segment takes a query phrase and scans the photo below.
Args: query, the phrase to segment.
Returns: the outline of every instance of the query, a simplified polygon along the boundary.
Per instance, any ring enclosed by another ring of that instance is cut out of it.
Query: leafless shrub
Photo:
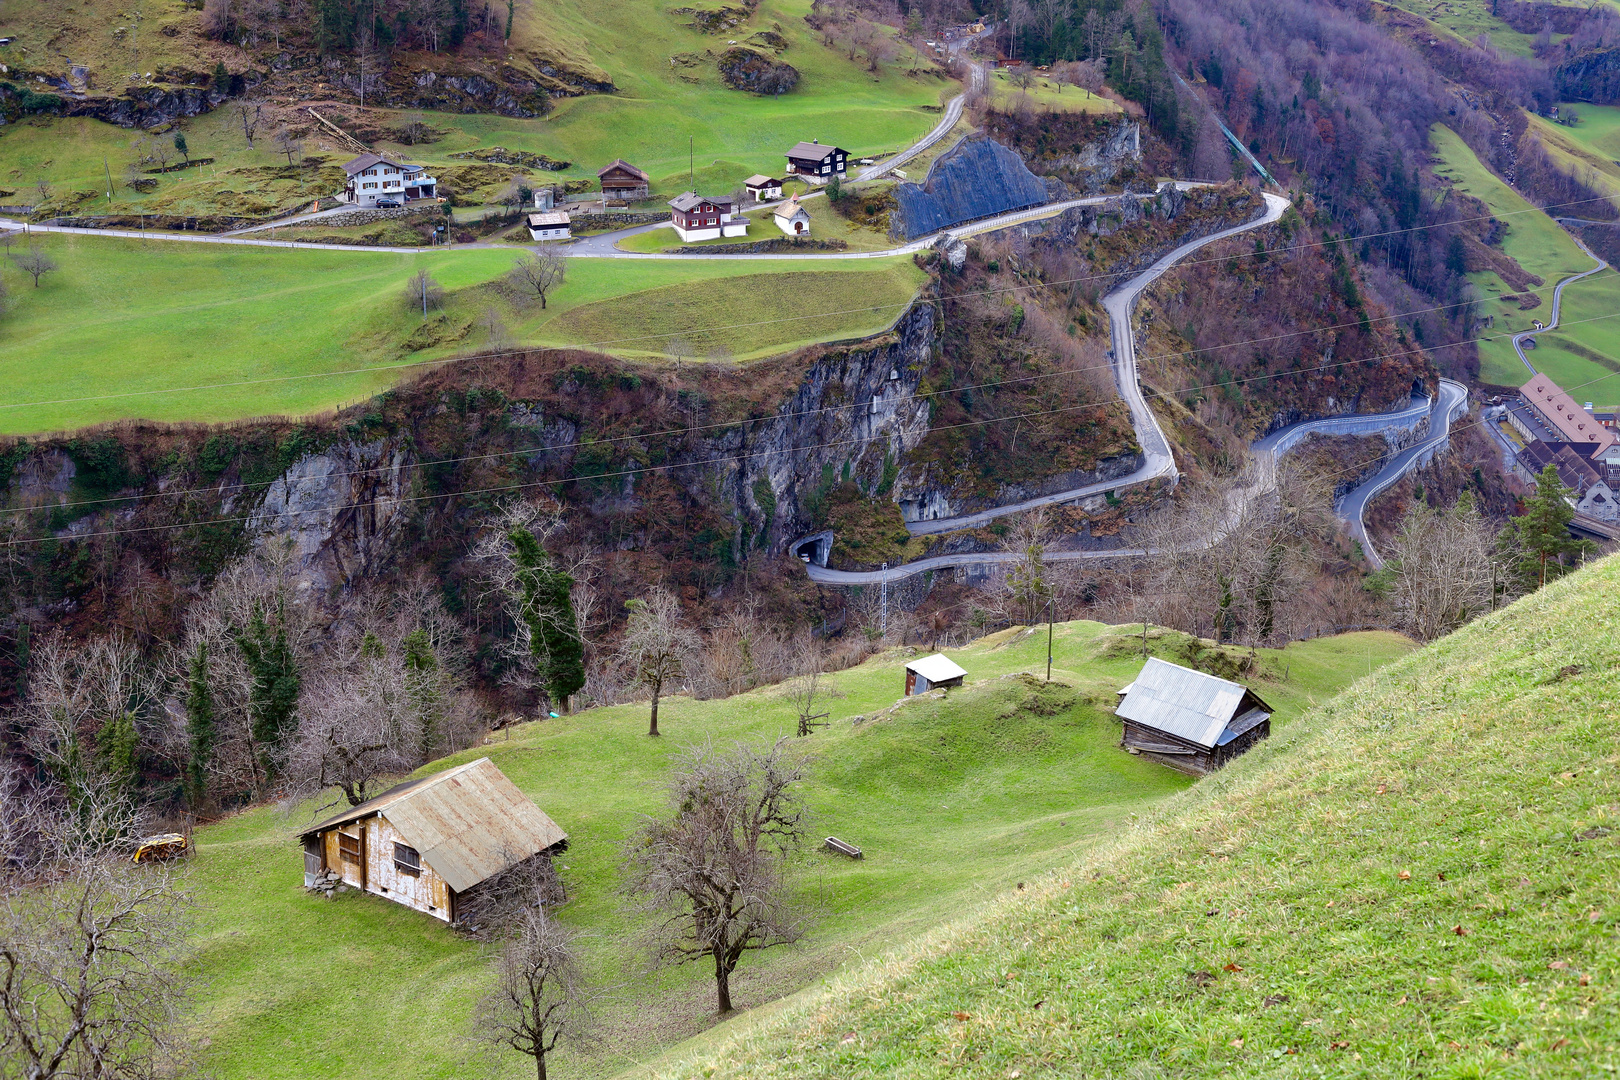
[[[537,908],[552,911],[566,901],[566,891],[556,871],[550,852],[539,852],[529,858],[515,861],[506,869],[491,877],[457,898],[458,919],[470,930],[494,936],[514,936],[521,933],[528,913]]]
[[[1404,628],[1421,640],[1427,641],[1445,635],[1493,608],[1499,583],[1507,577],[1496,563],[1494,534],[1477,510],[1467,491],[1454,508],[1435,512],[1422,505],[1411,507],[1390,547],[1387,569],[1390,599]]]
[[[406,307],[414,311],[420,310],[424,318],[430,308],[437,309],[442,308],[445,294],[442,286],[424,269],[419,269],[408,281],[403,295]]]

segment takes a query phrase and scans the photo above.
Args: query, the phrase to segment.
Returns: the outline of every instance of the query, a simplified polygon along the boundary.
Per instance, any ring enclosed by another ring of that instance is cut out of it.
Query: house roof
[[[1599,474],[1588,460],[1591,444],[1550,443],[1538,440],[1531,443],[1517,455],[1518,462],[1530,472],[1538,473],[1549,464],[1554,465],[1563,484],[1579,493],[1583,493],[1599,479]]]
[[[346,173],[351,176],[355,175],[378,164],[386,164],[405,169],[415,168],[400,160],[373,153],[369,153],[360,156],[346,163],[343,167]]]
[[[938,683],[965,676],[968,672],[941,654],[937,653],[906,664],[906,670],[914,672],[932,683]]]
[[[801,214],[808,218],[808,212],[797,202],[799,197],[795,196],[780,204],[773,211],[775,217],[790,220],[795,216]]]
[[[624,171],[643,182],[649,182],[648,174],[621,159],[615,159],[613,162],[598,171],[597,175],[601,177],[616,169]]]
[[[1242,685],[1155,658],[1148,659],[1135,681],[1121,691],[1123,696],[1115,712],[1124,719],[1169,733],[1197,745],[1212,748],[1220,743],[1229,725],[1246,730],[1270,716],[1270,707]],[[1257,703],[1259,714],[1252,708],[1238,714],[1247,696]],[[1248,725],[1235,724],[1234,720],[1244,720]],[[1231,738],[1242,733],[1234,729]]]
[[[1614,432],[1604,426],[1544,374],[1538,373],[1520,389],[1520,393],[1567,443],[1598,443],[1597,452],[1605,451],[1616,439]]]
[[[830,144],[822,144],[815,142],[801,142],[787,151],[785,156],[789,158],[814,160],[821,161],[835,152],[847,154],[848,152]]]
[[[566,839],[568,835],[529,799],[486,757],[418,780],[409,781],[300,832],[306,838],[380,813],[437,873],[458,893]]]
[[[778,186],[783,182],[779,179],[760,174],[756,174],[747,178],[744,182],[744,187],[755,187]]]
[[[695,209],[705,203],[724,209],[731,207],[731,199],[724,197],[709,197],[699,196],[692,192],[685,192],[668,202],[669,206],[676,210],[685,212]]]
[[[527,217],[530,227],[552,227],[570,224],[570,215],[565,212],[555,211],[547,212],[532,213]]]

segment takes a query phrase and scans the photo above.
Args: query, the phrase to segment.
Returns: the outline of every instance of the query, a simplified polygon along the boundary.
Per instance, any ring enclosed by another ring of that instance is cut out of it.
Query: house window
[[[419,852],[414,848],[395,841],[393,858],[395,869],[399,872],[414,876],[419,875],[421,871],[420,858]]]
[[[358,836],[353,836],[340,832],[338,836],[338,843],[340,859],[347,862],[361,863],[360,846],[360,840]]]

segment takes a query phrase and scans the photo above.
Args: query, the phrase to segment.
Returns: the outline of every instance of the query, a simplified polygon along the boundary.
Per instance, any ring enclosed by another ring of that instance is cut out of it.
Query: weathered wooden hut
[[[937,652],[906,664],[905,696],[911,696],[932,690],[962,685],[967,671]]]
[[[1121,689],[1116,712],[1124,724],[1122,746],[1185,772],[1201,775],[1220,767],[1269,735],[1272,708],[1245,686],[1156,658],[1149,658],[1134,682]]]
[[[487,757],[400,785],[300,832],[304,848],[306,888],[334,875],[353,888],[373,893],[449,922],[456,922],[458,900],[486,880],[528,859],[546,859],[567,848],[567,834],[516,787]]]

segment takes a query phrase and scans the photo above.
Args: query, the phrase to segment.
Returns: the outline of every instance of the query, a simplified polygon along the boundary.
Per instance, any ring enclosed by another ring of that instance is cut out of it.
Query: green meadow
[[[1620,586],[1620,560],[1611,557],[1385,667],[1312,711],[1218,774],[1144,810],[1127,827],[1044,875],[905,944],[873,956],[768,1014],[732,1024],[661,1059],[648,1073],[663,1080],[761,1078],[1268,1077],[1460,1079],[1608,1077],[1620,1069],[1620,910],[1614,886],[1620,866],[1620,744],[1616,737],[1613,688],[1620,646],[1612,599]]]
[[[264,415],[304,415],[355,403],[399,381],[417,364],[487,347],[482,318],[492,308],[518,345],[591,347],[626,355],[663,356],[676,335],[684,346],[747,360],[827,339],[864,336],[887,327],[911,299],[924,276],[907,258],[844,262],[569,260],[567,281],[552,294],[546,308],[517,304],[492,285],[522,252],[478,247],[409,253],[244,247],[45,234],[40,240],[62,269],[45,276],[38,287],[8,263],[1,272],[10,294],[0,355],[5,377],[0,394],[0,434],[38,433],[129,419],[214,422]],[[405,284],[421,268],[446,289],[445,307],[424,317],[404,302]]]
[[[1493,384],[1518,386],[1531,376],[1518,358],[1510,339],[1512,334],[1533,328],[1532,319],[1549,319],[1554,289],[1560,280],[1591,269],[1594,264],[1564,229],[1493,174],[1450,128],[1438,125],[1430,130],[1439,160],[1435,174],[1451,179],[1459,189],[1483,201],[1493,215],[1508,225],[1501,247],[1528,272],[1544,279],[1533,291],[1542,298],[1542,305],[1527,311],[1503,296],[1520,296],[1493,271],[1474,271],[1468,278],[1481,292],[1480,313],[1495,315],[1494,327],[1484,332],[1479,343],[1481,380]],[[1564,294],[1563,318],[1571,323],[1620,310],[1620,275],[1610,270],[1571,286]],[[1579,386],[1608,373],[1599,363],[1567,353],[1550,353],[1544,363],[1539,349],[1531,354],[1533,363],[1565,388]],[[1600,319],[1571,327],[1570,335],[1584,347],[1620,359],[1620,319]]]
[[[1137,827],[1160,804],[1191,788],[1224,786],[1220,777],[1200,783],[1119,750],[1114,691],[1140,668],[1139,638],[1130,628],[1079,622],[1056,626],[1052,685],[1043,685],[1046,633],[1004,632],[948,654],[969,670],[968,686],[891,708],[902,695],[904,652],[896,650],[830,677],[830,725],[793,745],[814,755],[804,794],[813,816],[812,839],[834,834],[863,848],[865,859],[853,862],[813,846],[802,865],[802,899],[821,913],[802,945],[747,956],[733,985],[740,1008],[762,1006],[961,916]],[[222,1078],[461,1077],[486,1069],[459,1038],[490,979],[489,950],[426,916],[369,895],[321,899],[302,890],[302,859],[293,833],[317,808],[309,804],[291,813],[256,807],[200,829],[186,876],[199,904],[192,972],[200,978],[199,1004],[211,1065]],[[598,1007],[603,1039],[592,1051],[563,1051],[553,1064],[560,1075],[644,1074],[641,1067],[713,1024],[712,975],[696,966],[648,974],[635,943],[642,921],[618,890],[619,845],[644,813],[657,811],[670,759],[687,745],[773,739],[793,731],[795,713],[782,687],[768,687],[725,700],[664,699],[659,741],[646,738],[646,705],[615,706],[525,725],[425,768],[424,774],[486,754],[571,835],[560,873],[571,897],[559,917],[585,933],[586,969],[605,995]],[[1397,634],[1359,633],[1256,652],[1255,686],[1276,709],[1275,729],[1284,736],[1308,709],[1413,648]],[[513,1054],[492,1063],[500,1077],[534,1075],[521,1058]],[[1160,653],[1186,638],[1153,630],[1149,644]],[[716,1031],[750,1022],[746,1012]]]
[[[686,188],[691,171],[702,189],[727,193],[753,172],[780,173],[788,146],[816,137],[863,156],[900,149],[928,131],[938,120],[942,101],[960,92],[960,86],[907,48],[876,72],[823,43],[804,21],[810,0],[764,0],[744,25],[713,36],[694,30],[682,15],[627,2],[593,4],[564,0],[549,5],[519,5],[511,46],[515,52],[565,58],[571,65],[612,79],[616,92],[557,99],[553,111],[539,119],[423,112],[422,119],[443,136],[425,145],[377,144],[429,165],[453,167],[470,164],[450,155],[491,145],[538,153],[572,163],[565,172],[535,174],[539,180],[589,180],[612,159],[623,157],[650,173],[656,194],[668,196]],[[33,203],[33,186],[42,178],[55,186],[57,198],[83,192],[82,212],[239,213],[262,216],[335,191],[342,184],[332,168],[351,154],[311,133],[304,152],[328,157],[327,175],[282,176],[287,160],[276,152],[267,129],[250,149],[226,110],[180,121],[193,157],[214,157],[213,166],[162,175],[154,192],[140,195],[124,186],[123,171],[139,133],[90,120],[37,117],[0,128],[0,185],[17,193],[0,201]],[[778,97],[760,97],[721,84],[713,60],[732,40],[743,41],[758,30],[778,33],[789,44],[779,57],[802,73],[797,89]],[[408,114],[373,109],[376,120],[403,126]],[[33,27],[33,15],[19,12],[0,17],[0,31],[20,20]],[[185,18],[182,4],[163,0],[175,20]],[[105,198],[110,170],[114,199]]]

